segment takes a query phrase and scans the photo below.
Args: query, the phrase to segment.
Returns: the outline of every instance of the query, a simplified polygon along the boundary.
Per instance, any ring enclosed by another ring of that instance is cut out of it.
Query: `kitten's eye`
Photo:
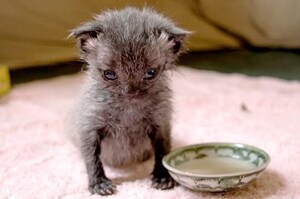
[[[143,79],[149,80],[154,78],[156,74],[156,70],[151,68],[150,68],[146,70],[144,74]]]
[[[104,77],[108,80],[116,80],[117,78],[117,77],[116,73],[112,70],[105,70],[104,72],[103,70]]]

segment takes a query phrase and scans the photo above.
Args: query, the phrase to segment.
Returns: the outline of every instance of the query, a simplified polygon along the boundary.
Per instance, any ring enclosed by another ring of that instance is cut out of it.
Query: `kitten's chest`
[[[146,108],[148,107],[144,107],[136,104],[127,104],[120,107],[115,107],[115,109],[113,115],[111,116],[112,122],[113,120],[115,124],[122,127],[131,127],[134,125],[143,125],[151,116],[150,112],[149,114],[149,109]]]

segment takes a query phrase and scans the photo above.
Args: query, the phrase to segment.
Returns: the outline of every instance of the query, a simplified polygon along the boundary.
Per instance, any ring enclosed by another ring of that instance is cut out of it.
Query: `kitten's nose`
[[[132,85],[130,83],[129,85],[125,85],[123,90],[123,94],[126,95],[133,95],[137,93],[136,91],[138,90]]]

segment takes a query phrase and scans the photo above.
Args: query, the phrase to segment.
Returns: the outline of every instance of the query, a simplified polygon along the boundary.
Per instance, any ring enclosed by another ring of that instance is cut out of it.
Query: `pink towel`
[[[114,195],[106,198],[141,198],[145,199],[164,198],[233,198],[300,198],[300,155],[300,81],[288,81],[264,77],[249,77],[241,75],[228,75],[212,72],[190,69],[182,67],[178,72],[174,72],[171,76],[174,93],[174,113],[172,138],[174,148],[189,144],[215,141],[239,142],[260,147],[269,153],[271,157],[271,163],[258,180],[243,189],[225,193],[208,193],[194,192],[180,186],[168,191],[155,190],[150,187],[151,182],[148,177],[153,165],[152,161],[119,171],[114,169],[106,168],[107,175],[117,184],[118,192]],[[33,82],[16,86],[9,94],[0,100],[0,198],[40,199],[61,198],[67,199],[100,198],[100,196],[90,194],[87,189],[87,179],[86,172],[78,151],[64,135],[64,118],[82,83],[82,75],[74,75]]]

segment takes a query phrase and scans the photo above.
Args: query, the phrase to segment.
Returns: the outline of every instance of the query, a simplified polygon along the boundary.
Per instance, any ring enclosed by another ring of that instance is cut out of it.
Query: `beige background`
[[[300,0],[294,0],[201,0],[176,0],[172,1],[164,0],[140,1],[136,0],[126,1],[94,0],[9,0],[0,0],[0,64],[8,65],[11,68],[53,63],[74,60],[78,59],[76,52],[75,43],[73,39],[67,39],[70,30],[82,22],[91,19],[93,14],[98,13],[107,8],[116,9],[129,5],[142,7],[146,5],[154,7],[175,21],[180,26],[194,32],[187,42],[189,50],[210,50],[224,48],[239,48],[239,42],[234,38],[218,30],[210,24],[203,20],[199,14],[202,10],[206,17],[239,35],[246,39],[253,45],[258,46],[265,46],[275,48],[279,47],[284,48],[299,48],[300,44]]]

